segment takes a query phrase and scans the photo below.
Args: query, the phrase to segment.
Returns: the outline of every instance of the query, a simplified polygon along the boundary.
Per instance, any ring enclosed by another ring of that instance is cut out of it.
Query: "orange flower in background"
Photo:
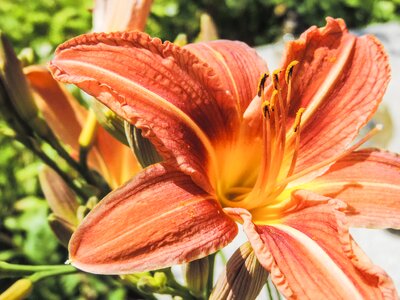
[[[238,234],[235,220],[241,223],[261,265],[268,270],[275,285],[287,298],[340,299],[396,299],[396,292],[391,280],[382,269],[372,264],[349,235],[347,225],[380,228],[400,228],[400,158],[394,154],[374,149],[354,151],[377,130],[350,147],[360,128],[368,122],[382,98],[390,77],[387,57],[380,43],[371,36],[356,37],[348,32],[343,21],[329,18],[324,28],[311,27],[297,40],[289,43],[280,69],[269,75],[266,65],[251,48],[241,42],[223,41],[191,44],[182,48],[138,32],[83,35],[60,45],[50,67],[56,79],[75,84],[105,104],[120,116],[141,129],[144,136],[151,140],[165,161],[144,169],[131,181],[109,194],[89,214],[73,235],[69,245],[70,259],[73,265],[88,272],[103,274],[123,274],[166,267],[204,257],[227,245]]]
[[[35,101],[44,117],[53,131],[62,142],[69,147],[73,156],[77,158],[80,152],[79,137],[89,117],[88,111],[80,105],[76,98],[53,78],[48,70],[41,66],[30,66],[24,69],[25,74],[35,94]],[[141,169],[131,150],[113,137],[102,127],[97,126],[93,147],[88,158],[88,165],[102,175],[112,189],[124,183]],[[115,0],[110,1],[96,0],[93,12],[93,31],[144,30],[153,0],[131,0],[127,1]]]
[[[71,149],[72,156],[78,158],[80,149],[79,138],[89,114],[85,108],[81,106],[75,97],[56,81],[54,79],[46,68],[41,66],[31,66],[24,69],[27,78],[32,88],[35,92],[35,101],[46,121],[60,140]],[[113,189],[125,182],[140,170],[140,167],[130,148],[121,143],[105,130],[101,126],[97,126],[96,135],[93,146],[88,157],[88,165],[100,173]]]

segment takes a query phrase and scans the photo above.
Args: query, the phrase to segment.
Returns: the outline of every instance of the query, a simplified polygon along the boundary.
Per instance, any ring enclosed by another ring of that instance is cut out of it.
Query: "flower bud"
[[[55,217],[64,221],[64,223],[71,224],[71,226],[77,226],[78,224],[77,211],[79,204],[73,192],[59,175],[53,170],[46,166],[39,172],[39,179],[41,187],[50,208],[54,214]]]
[[[16,55],[11,45],[5,36],[5,35],[0,32],[0,82],[5,94],[5,99],[10,102],[10,104],[21,119],[27,124],[36,132],[41,136],[49,139],[53,139],[55,138],[50,129],[42,118],[40,118],[38,109],[35,103],[27,81],[22,70],[21,64]]]
[[[35,59],[35,54],[32,48],[23,48],[18,55],[18,59],[20,60],[22,67],[25,67],[33,64]]]
[[[209,257],[204,258],[200,259],[187,263],[184,267],[183,273],[186,284],[190,292],[193,296],[201,298],[206,290],[209,272]]]
[[[187,35],[183,33],[179,33],[176,37],[173,43],[178,46],[182,47],[188,44]]]
[[[61,218],[60,218],[53,214],[50,214],[47,219],[50,227],[53,232],[59,241],[63,246],[68,247],[68,244],[71,237],[76,228],[74,225]]]
[[[200,18],[200,31],[198,36],[196,39],[197,42],[203,42],[210,41],[218,39],[218,35],[216,26],[210,15],[203,13]]]
[[[107,130],[111,135],[125,145],[129,146],[125,133],[124,124],[124,120],[118,116],[112,111],[100,102],[92,99],[88,99],[89,104],[96,117],[97,120],[103,128]]]
[[[89,110],[88,116],[81,132],[78,140],[80,147],[81,151],[86,151],[86,153],[89,151],[95,141],[97,128],[97,122],[95,114],[92,110]]]
[[[164,272],[155,272],[155,273],[152,277],[151,275],[143,276],[139,279],[137,283],[137,287],[141,292],[149,294],[149,293],[153,293],[162,292],[166,287],[167,281],[167,277]]]
[[[131,148],[134,152],[141,166],[144,168],[148,166],[162,161],[161,157],[158,153],[155,148],[148,139],[142,136],[142,131],[129,123],[125,121],[125,131],[127,139]]]
[[[17,300],[24,299],[29,296],[32,290],[33,286],[33,282],[28,278],[24,278],[17,281],[1,294],[0,295],[0,300]]]
[[[252,300],[256,298],[265,284],[269,274],[259,263],[249,242],[247,242],[240,247],[232,256],[229,260],[224,271],[219,278],[211,294],[210,299],[215,300],[229,299]]]

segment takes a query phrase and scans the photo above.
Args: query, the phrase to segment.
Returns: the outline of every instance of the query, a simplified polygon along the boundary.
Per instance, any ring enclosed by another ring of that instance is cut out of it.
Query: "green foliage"
[[[392,20],[399,20],[400,12],[400,0],[331,0],[327,1],[311,0],[298,1],[294,0],[227,0],[223,1],[205,0],[196,1],[176,0],[155,0],[151,16],[146,30],[153,35],[173,41],[177,34],[182,32],[188,34],[189,40],[193,40],[199,31],[199,19],[202,12],[206,12],[212,16],[217,26],[220,37],[227,39],[236,39],[244,41],[251,45],[257,45],[274,42],[279,37],[288,32],[298,34],[313,25],[324,26],[326,16],[339,17],[345,19],[349,27],[361,27],[374,22],[384,22]]]
[[[91,15],[89,9],[92,4],[91,0],[78,1],[70,0],[46,0],[38,1],[16,0],[2,0],[0,7],[0,29],[8,34],[12,41],[17,51],[29,46],[33,48],[39,57],[48,57],[53,51],[55,46],[72,37],[85,32],[91,27]]]

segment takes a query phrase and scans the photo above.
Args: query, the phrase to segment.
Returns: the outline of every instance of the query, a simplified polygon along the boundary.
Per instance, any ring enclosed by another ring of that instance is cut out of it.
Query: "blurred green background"
[[[303,1],[287,0],[226,0],[222,1],[208,0],[155,0],[146,31],[152,35],[173,41],[179,33],[186,33],[190,41],[196,37],[199,31],[199,21],[201,13],[206,12],[215,20],[220,38],[243,40],[253,46],[274,42],[286,33],[299,34],[311,25],[324,25],[326,16],[344,18],[349,27],[357,28],[376,22],[383,22],[400,19],[400,0],[307,0]],[[41,164],[31,153],[9,136],[5,123],[0,118],[0,259],[15,263],[36,264],[62,264],[67,256],[66,250],[58,244],[47,224],[48,208],[40,189],[37,178],[38,170]],[[45,63],[51,56],[56,46],[69,38],[89,31],[91,27],[91,14],[92,0],[77,1],[73,0],[43,0],[39,1],[17,0],[1,0],[0,11],[0,29],[9,36],[18,54],[22,49],[29,47],[33,49],[35,63]],[[32,299],[125,299],[129,296],[125,290],[115,283],[87,275],[70,275],[64,277],[47,279],[34,290]],[[0,293],[15,280],[2,279],[0,274]]]

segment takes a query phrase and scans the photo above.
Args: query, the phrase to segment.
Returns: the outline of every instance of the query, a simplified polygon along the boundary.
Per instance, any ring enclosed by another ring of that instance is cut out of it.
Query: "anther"
[[[263,73],[260,78],[259,81],[257,94],[260,98],[262,94],[262,93],[264,89],[265,83],[267,79],[269,76],[269,74],[267,73]]]
[[[291,79],[293,71],[294,66],[298,64],[299,62],[296,60],[293,61],[287,66],[285,74],[285,80],[288,85],[290,79]]]
[[[275,109],[275,106],[276,100],[278,93],[277,89],[276,91],[275,89],[272,93],[270,101],[270,106],[272,113]]]
[[[297,111],[296,116],[296,118],[295,119],[293,129],[294,127],[294,132],[297,132],[299,128],[301,122],[301,118],[305,110],[305,108],[301,108]]]
[[[277,90],[279,89],[279,73],[282,71],[279,69],[275,69],[277,70],[273,71],[272,77],[274,89]]]
[[[268,101],[264,101],[262,104],[262,112],[265,118],[266,117],[267,117],[268,114],[268,118],[271,118],[270,111],[270,102]]]

